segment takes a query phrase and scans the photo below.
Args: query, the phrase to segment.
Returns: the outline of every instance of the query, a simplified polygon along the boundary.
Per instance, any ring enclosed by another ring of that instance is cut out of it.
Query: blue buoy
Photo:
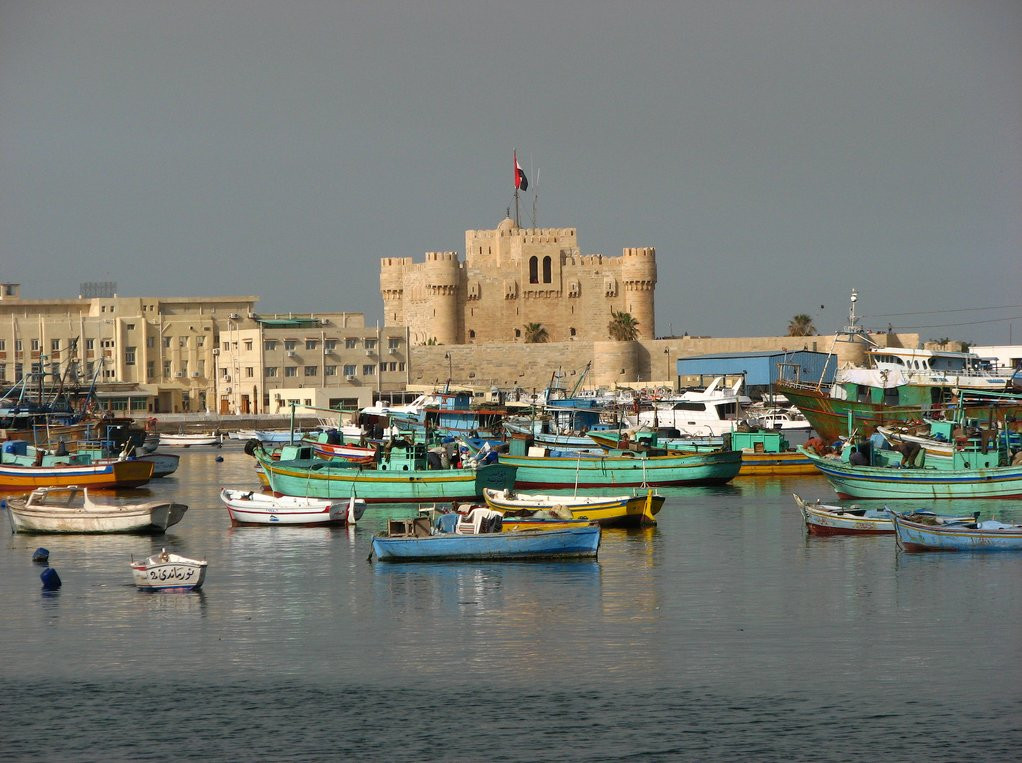
[[[49,557],[49,553],[48,549],[40,547],[35,550],[32,556],[32,561],[40,563],[46,563]]]
[[[40,577],[43,583],[43,590],[55,590],[60,588],[62,583],[58,574],[54,569],[48,567],[41,573]]]
[[[224,460],[223,456],[219,456],[219,454],[215,459],[216,462],[223,462]]]

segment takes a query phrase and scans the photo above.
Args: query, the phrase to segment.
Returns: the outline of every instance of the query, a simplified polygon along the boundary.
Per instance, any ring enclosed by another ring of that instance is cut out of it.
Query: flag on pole
[[[527,191],[528,185],[528,180],[517,160],[516,149],[514,152],[515,184],[516,189],[520,189],[522,192]]]

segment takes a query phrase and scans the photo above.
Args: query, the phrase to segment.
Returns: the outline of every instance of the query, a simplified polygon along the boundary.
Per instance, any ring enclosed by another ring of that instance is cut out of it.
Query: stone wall
[[[529,344],[521,343],[501,343],[474,345],[419,346],[410,348],[411,364],[410,386],[445,384],[449,374],[454,385],[487,389],[494,386],[504,389],[516,387],[541,390],[547,386],[553,372],[559,368],[565,372],[564,385],[570,388],[575,377],[589,362],[593,363],[588,383],[594,386],[633,386],[644,383],[658,385],[675,383],[675,362],[678,358],[720,353],[805,349],[836,354],[841,365],[861,362],[861,347],[835,342],[832,336],[782,337],[680,337],[630,342],[596,341],[576,341]],[[919,339],[917,334],[875,334],[870,337],[881,346],[916,347]]]

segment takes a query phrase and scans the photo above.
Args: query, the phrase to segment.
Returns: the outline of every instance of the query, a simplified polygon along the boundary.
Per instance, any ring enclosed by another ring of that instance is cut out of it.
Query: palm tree
[[[549,341],[549,336],[547,331],[541,323],[529,323],[524,325],[524,343],[545,343]]]
[[[618,341],[635,341],[638,336],[638,321],[625,311],[616,311],[612,308],[612,317],[608,325],[608,331],[611,338]]]
[[[807,336],[816,335],[817,331],[810,316],[806,314],[796,314],[789,322],[787,336]]]

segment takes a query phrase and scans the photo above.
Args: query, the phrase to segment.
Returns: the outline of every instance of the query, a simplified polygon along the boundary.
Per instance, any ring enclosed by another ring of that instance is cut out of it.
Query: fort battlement
[[[638,320],[640,337],[654,337],[653,297],[656,281],[655,249],[651,247],[623,248],[623,257],[608,257],[601,253],[581,253],[575,227],[521,228],[507,217],[493,230],[466,230],[464,263],[455,252],[426,252],[424,261],[415,265],[407,258],[387,258],[382,262],[380,286],[386,309],[386,325],[410,326],[412,343],[475,344],[522,341],[524,327],[535,322],[544,326],[550,341],[608,340],[608,325],[614,311],[628,311]]]

